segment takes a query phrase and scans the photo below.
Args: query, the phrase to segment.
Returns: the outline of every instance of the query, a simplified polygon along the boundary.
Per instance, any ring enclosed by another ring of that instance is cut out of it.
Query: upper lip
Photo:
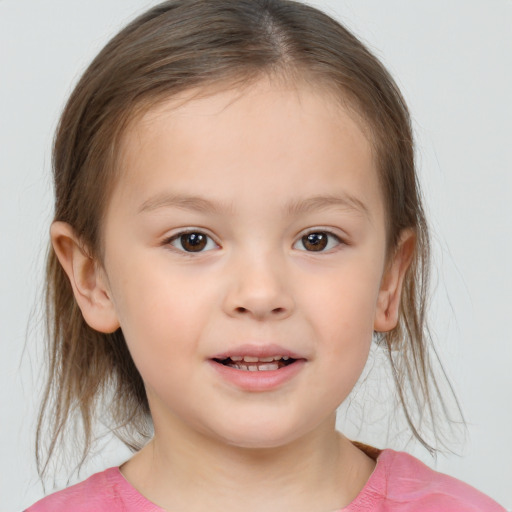
[[[302,355],[276,344],[243,344],[214,355],[212,359],[224,360],[233,357],[240,357],[247,356],[261,358],[265,358],[277,356],[285,356],[294,359],[306,359]]]

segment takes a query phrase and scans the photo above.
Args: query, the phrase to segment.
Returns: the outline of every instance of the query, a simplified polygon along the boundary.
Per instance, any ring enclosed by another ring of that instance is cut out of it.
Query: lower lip
[[[210,364],[221,376],[226,381],[245,391],[258,392],[270,391],[279,388],[298,374],[305,365],[306,360],[297,360],[293,363],[276,370],[253,371],[241,370],[224,365],[213,360],[209,360]]]

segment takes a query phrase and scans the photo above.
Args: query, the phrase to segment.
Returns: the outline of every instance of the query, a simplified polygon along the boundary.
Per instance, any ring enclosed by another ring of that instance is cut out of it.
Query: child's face
[[[107,211],[104,229],[105,248],[104,273],[113,312],[121,326],[132,355],[146,385],[156,432],[179,427],[231,444],[243,446],[277,446],[332,425],[335,410],[352,389],[366,361],[374,328],[384,328],[390,279],[386,277],[385,210],[370,146],[356,122],[327,96],[301,87],[292,89],[261,82],[243,91],[228,91],[178,104],[172,100],[148,113],[130,129],[124,141],[121,174]],[[241,356],[265,358],[288,356],[297,361],[281,369],[283,362],[239,362]],[[225,363],[243,365],[242,369],[221,364]]]

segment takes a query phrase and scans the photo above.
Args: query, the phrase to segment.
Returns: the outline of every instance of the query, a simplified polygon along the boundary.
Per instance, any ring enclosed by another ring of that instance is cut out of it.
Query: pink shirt
[[[376,468],[366,484],[354,501],[338,512],[500,512],[507,512],[501,506],[472,487],[451,477],[434,471],[410,455],[388,449],[381,452],[377,460]],[[114,467],[93,475],[87,480],[44,498],[24,512],[165,512],[161,508],[147,500],[124,478],[118,468]]]

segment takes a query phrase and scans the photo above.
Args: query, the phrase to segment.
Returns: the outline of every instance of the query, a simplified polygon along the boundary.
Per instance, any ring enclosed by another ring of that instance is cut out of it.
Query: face
[[[152,110],[130,128],[124,140],[121,172],[104,220],[104,278],[115,315],[146,386],[156,433],[177,426],[231,445],[273,448],[314,432],[333,419],[334,411],[350,392],[364,367],[381,304],[386,263],[384,206],[369,142],[354,119],[327,96],[302,87],[288,88],[263,81],[243,90],[226,91],[180,102],[172,100]]]

